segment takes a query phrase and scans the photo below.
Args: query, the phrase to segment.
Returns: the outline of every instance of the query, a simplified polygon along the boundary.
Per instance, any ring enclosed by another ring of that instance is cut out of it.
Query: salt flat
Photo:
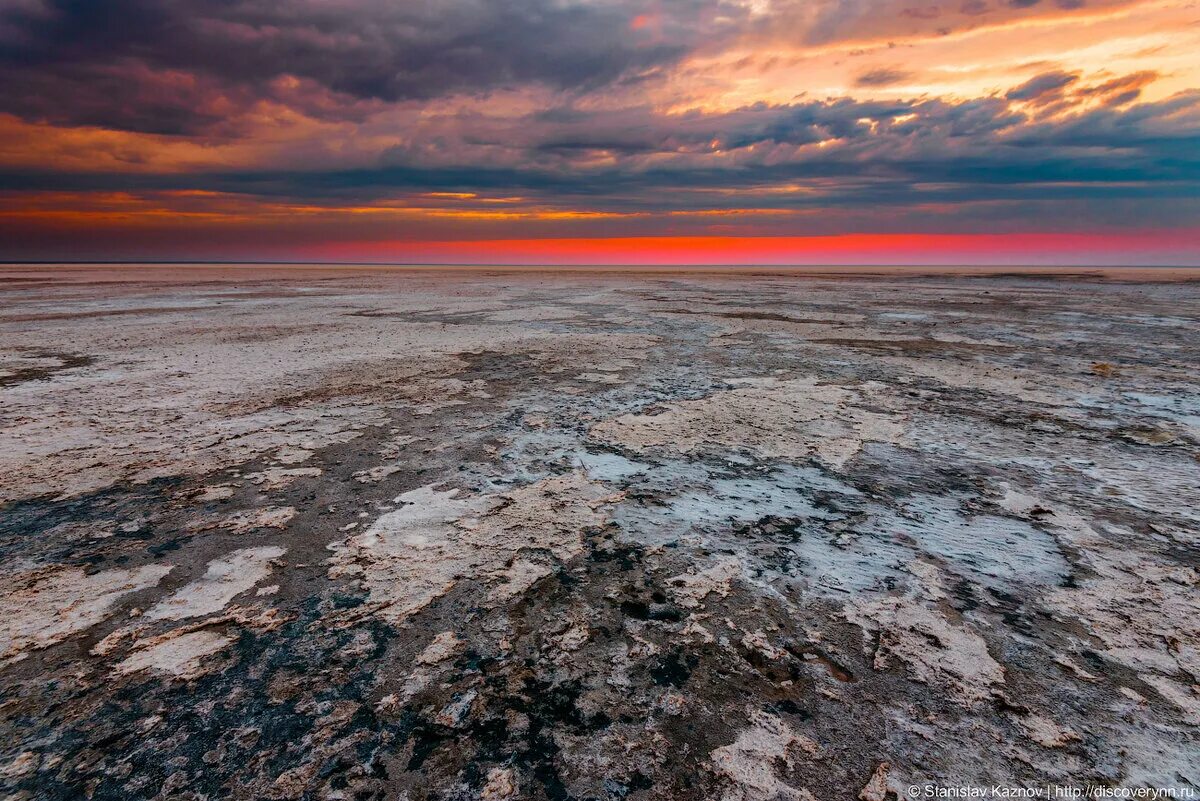
[[[741,272],[7,266],[0,272],[0,785],[11,799],[507,799],[882,799],[916,784],[1060,783],[1195,788],[1200,782],[1200,291],[1196,271],[745,271]]]

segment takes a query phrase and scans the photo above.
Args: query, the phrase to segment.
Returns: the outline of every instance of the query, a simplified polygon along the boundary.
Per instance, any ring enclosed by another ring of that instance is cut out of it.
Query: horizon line
[[[1091,269],[1200,269],[1200,261],[1193,264],[1091,264],[1085,263],[1039,264],[1008,262],[962,263],[898,262],[830,263],[654,263],[588,262],[575,263],[545,262],[500,263],[488,262],[315,261],[303,260],[173,259],[169,260],[113,259],[82,260],[76,259],[12,260],[0,259],[0,266],[96,265],[103,266],[125,265],[216,266],[281,266],[418,267],[516,268],[529,267],[580,268],[595,267],[632,268],[732,268],[778,269],[815,268],[822,269],[919,267],[932,268]]]

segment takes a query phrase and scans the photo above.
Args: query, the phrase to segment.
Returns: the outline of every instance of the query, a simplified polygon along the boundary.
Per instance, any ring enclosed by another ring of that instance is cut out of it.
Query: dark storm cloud
[[[43,4],[0,4],[0,79],[6,86],[0,109],[26,118],[161,133],[198,133],[256,98],[273,96],[285,76],[310,82],[315,90],[341,96],[345,102],[423,100],[459,91],[481,92],[535,82],[558,90],[586,91],[673,62],[703,39],[710,44],[744,12],[714,0],[679,0],[666,4],[676,13],[650,37],[630,29],[642,3],[575,4],[546,0],[445,0],[435,3],[376,0],[275,0],[48,0]]]
[[[426,101],[452,94],[485,95],[498,89],[540,86],[571,94],[637,85],[696,52],[718,52],[727,45],[774,41],[820,43],[841,39],[860,39],[965,24],[985,7],[980,0],[966,0],[961,10],[937,5],[906,6],[903,0],[776,0],[766,8],[738,0],[609,0],[605,2],[569,2],[563,0],[0,0],[0,111],[59,125],[88,125],[148,133],[219,136],[245,135],[238,116],[263,100],[273,100],[313,118],[361,119],[379,104]],[[901,71],[883,69],[862,75],[861,86],[880,86],[900,80]],[[1013,7],[1030,6],[1032,0],[1007,0]]]

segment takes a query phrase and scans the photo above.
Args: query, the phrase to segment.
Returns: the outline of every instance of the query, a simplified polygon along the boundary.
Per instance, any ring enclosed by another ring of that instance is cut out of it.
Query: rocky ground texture
[[[883,801],[916,784],[1060,783],[1197,788],[1200,765],[1200,283],[1075,275],[744,275],[239,269],[8,269],[0,274],[0,790],[9,799],[665,799]]]

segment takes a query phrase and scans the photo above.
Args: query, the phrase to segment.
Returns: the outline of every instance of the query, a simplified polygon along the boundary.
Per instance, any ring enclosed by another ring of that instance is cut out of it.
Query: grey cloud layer
[[[195,133],[205,131],[253,99],[277,95],[281,77],[311,81],[313,91],[340,95],[339,115],[359,101],[423,100],[456,92],[478,92],[533,83],[571,92],[592,89],[671,63],[703,41],[710,44],[747,12],[716,0],[672,0],[671,15],[650,34],[638,35],[629,24],[645,5],[628,0],[609,3],[571,3],[554,0],[444,0],[424,2],[277,0],[50,0],[44,4],[9,2],[1,6],[0,81],[21,89],[4,93],[0,110],[62,124],[88,124],[154,133]],[[303,105],[303,93],[286,99]]]
[[[923,98],[891,101],[827,99],[673,115],[629,100],[613,88],[658,74],[691,53],[775,38],[815,41],[885,30],[926,30],[985,13],[1020,13],[1038,3],[970,2],[959,8],[913,5],[911,0],[777,0],[767,13],[735,0],[667,0],[651,6],[635,0],[445,0],[437,1],[347,0],[0,0],[0,81],[17,90],[0,93],[0,110],[32,120],[231,141],[256,132],[238,129],[241,112],[268,98],[312,117],[350,123],[355,135],[375,144],[349,168],[315,148],[274,159],[279,168],[161,174],[67,173],[52,166],[0,174],[0,189],[12,194],[40,190],[205,190],[308,203],[353,204],[439,191],[521,195],[525,204],[614,212],[773,209],[875,210],[881,220],[893,210],[932,204],[1085,202],[1144,203],[1145,217],[1165,207],[1195,211],[1200,197],[1200,91],[1153,103],[1136,102],[1155,72],[1097,76],[1050,70],[1001,95],[958,101]],[[520,117],[490,116],[480,111],[439,112],[430,99],[487,94],[504,88],[536,89],[547,107]],[[860,86],[887,86],[907,80],[904,64],[861,72]]]
[[[567,93],[595,92],[657,74],[691,53],[716,51],[736,42],[820,43],[845,38],[944,32],[959,25],[976,24],[983,13],[993,20],[1037,12],[1038,0],[1015,7],[1000,0],[978,1],[961,9],[904,0],[776,0],[769,4],[733,0],[511,0],[0,0],[0,81],[9,89],[0,95],[0,110],[32,120],[166,134],[238,136],[237,116],[261,99],[278,100],[311,116],[355,119],[371,111],[372,104],[427,100],[453,94],[482,95],[503,88],[541,87]],[[882,85],[902,79],[902,70],[876,70],[861,76],[862,85]],[[1127,0],[1090,0],[1094,5]]]
[[[428,122],[414,134],[421,147],[397,147],[383,153],[378,165],[360,169],[288,170],[154,176],[35,173],[0,174],[0,189],[153,190],[192,188],[331,203],[388,198],[414,192],[441,191],[517,194],[548,205],[612,211],[824,207],[1062,198],[1200,198],[1200,91],[1162,101],[1124,107],[1100,106],[1066,119],[1041,120],[994,97],[953,103],[941,100],[859,102],[847,99],[776,106],[756,105],[730,112],[666,115],[646,107],[603,112],[562,109],[516,118],[450,116]],[[790,184],[802,187],[796,191],[762,191]]]

